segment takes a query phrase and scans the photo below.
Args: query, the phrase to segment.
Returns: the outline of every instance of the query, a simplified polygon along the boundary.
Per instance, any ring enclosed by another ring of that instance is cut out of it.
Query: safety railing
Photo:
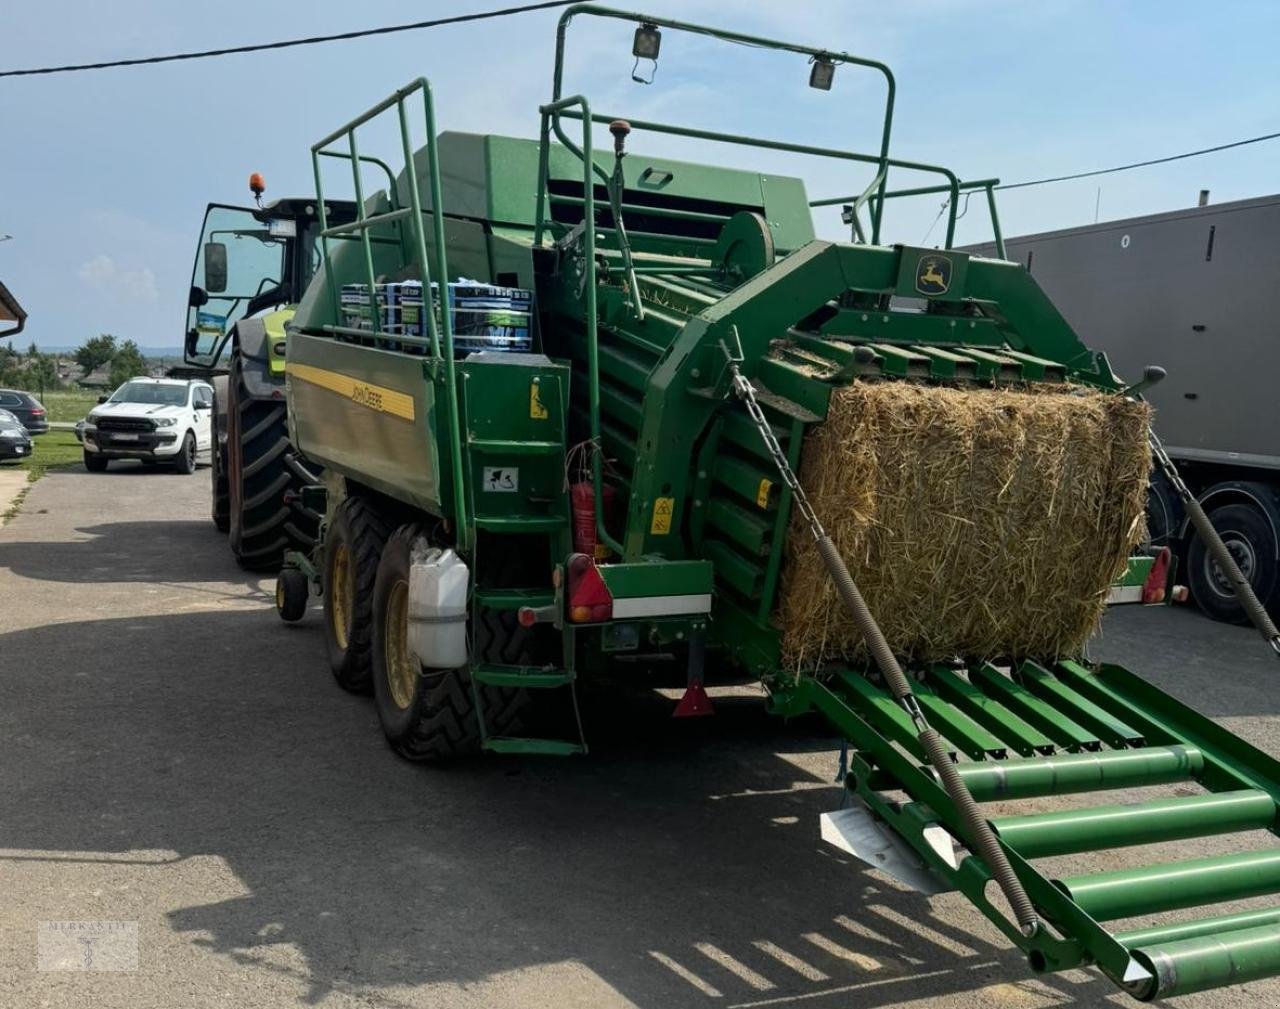
[[[461,430],[451,314],[446,308],[438,314],[434,311],[431,287],[433,271],[439,282],[443,302],[449,280],[434,108],[430,83],[421,76],[312,146],[312,159],[327,287],[335,320],[342,320],[340,295],[330,253],[330,239],[359,239],[369,296],[370,330],[336,324],[320,327],[330,335],[423,347],[443,371],[444,378],[455,520],[459,548],[466,549],[471,541],[463,471]],[[372,246],[381,236],[370,235],[371,229],[394,224],[408,253],[401,258],[418,263],[423,287],[423,316],[427,338],[383,332]],[[410,206],[400,206],[394,177],[384,161],[359,153],[357,129],[392,108],[396,108]],[[356,208],[355,221],[330,227],[326,215],[320,157],[334,157],[350,161]],[[434,249],[434,271],[428,253],[419,180],[411,137],[407,100],[419,92],[422,98]],[[388,200],[391,210],[369,214],[360,169],[363,162],[382,167],[389,179]],[[346,139],[346,151],[327,149],[342,139]],[[404,235],[404,222],[409,221],[409,235]]]
[[[994,241],[999,258],[1007,258],[994,192],[1001,182],[998,178],[962,182],[955,185],[917,187],[892,191],[877,195],[864,192],[858,196],[849,196],[825,198],[809,202],[810,208],[844,205],[846,218],[845,223],[850,224],[855,238],[861,240],[863,233],[859,218],[859,210],[870,198],[873,208],[890,199],[945,193],[948,197],[947,205],[950,213],[945,248],[951,248],[954,242],[955,225],[958,218],[958,196],[963,193],[967,197],[980,190],[985,191]]]

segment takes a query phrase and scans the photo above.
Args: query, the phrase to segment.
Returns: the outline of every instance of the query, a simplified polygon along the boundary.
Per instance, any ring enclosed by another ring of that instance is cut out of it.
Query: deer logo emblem
[[[916,277],[916,288],[919,293],[930,296],[944,295],[949,289],[951,274],[951,260],[944,256],[934,255],[922,257],[919,262]]]

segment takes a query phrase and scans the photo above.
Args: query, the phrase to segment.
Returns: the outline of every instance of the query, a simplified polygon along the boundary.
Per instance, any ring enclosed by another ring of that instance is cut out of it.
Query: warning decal
[[[674,510],[674,497],[658,497],[654,502],[650,533],[654,535],[665,535],[670,534]]]
[[[512,467],[483,467],[483,491],[490,493],[513,493],[518,491],[518,468]]]

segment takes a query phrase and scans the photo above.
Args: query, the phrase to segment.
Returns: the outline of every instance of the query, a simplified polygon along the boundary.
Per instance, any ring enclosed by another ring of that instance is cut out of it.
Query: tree
[[[28,354],[27,374],[28,378],[27,383],[29,387],[34,386],[39,388],[41,397],[43,397],[47,389],[59,387],[61,383],[58,375],[56,358],[52,355],[38,352],[34,347]]]
[[[110,373],[110,382],[113,387],[117,387],[132,378],[144,374],[147,366],[146,361],[139,348],[133,340],[126,340],[121,345],[111,360]]]
[[[88,375],[102,366],[112,361],[117,352],[116,337],[108,334],[103,334],[87,340],[74,354],[75,359],[83,371],[84,375]]]

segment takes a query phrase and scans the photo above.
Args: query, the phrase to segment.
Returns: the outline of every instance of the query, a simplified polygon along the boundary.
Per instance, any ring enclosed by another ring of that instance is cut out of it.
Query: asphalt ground
[[[649,689],[611,687],[586,696],[587,759],[484,758],[441,769],[406,764],[385,748],[370,702],[341,692],[326,671],[318,613],[286,627],[271,607],[271,583],[240,572],[207,517],[207,469],[190,478],[124,464],[100,475],[52,471],[34,486],[19,515],[0,531],[0,1007],[142,1009],[184,1007],[592,1007],[996,1007],[1099,1006],[1131,1002],[1091,970],[1035,978],[992,926],[955,893],[926,900],[844,857],[818,840],[818,814],[837,805],[835,742],[816,721],[785,724],[766,715],[750,689],[719,699],[715,718],[672,722],[669,701]],[[1213,624],[1192,611],[1131,608],[1110,613],[1094,653],[1121,661],[1273,754],[1280,753],[1276,662],[1249,630]],[[73,957],[39,959],[49,922],[117,922],[137,943],[133,970],[39,970],[39,966],[115,965],[111,934],[70,940]],[[1270,980],[1175,1002],[1204,1009],[1280,1004],[1280,984]],[[1202,855],[1210,842],[1185,841],[1174,857]]]

